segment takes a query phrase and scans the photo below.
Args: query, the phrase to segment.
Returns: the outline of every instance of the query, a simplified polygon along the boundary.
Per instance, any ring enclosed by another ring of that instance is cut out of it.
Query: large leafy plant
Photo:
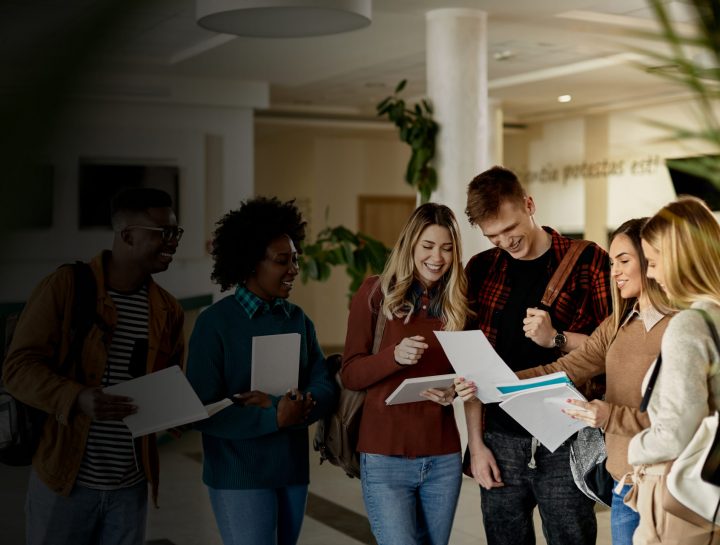
[[[301,279],[305,283],[309,280],[325,281],[329,278],[333,267],[343,265],[351,280],[348,296],[352,297],[368,274],[381,274],[390,251],[382,242],[362,233],[355,233],[343,226],[327,227],[320,232],[314,242],[303,244],[301,258]]]
[[[696,15],[696,31],[690,36],[676,29],[664,0],[648,0],[660,27],[660,33],[645,36],[661,40],[669,47],[669,52],[642,50],[643,54],[649,57],[663,69],[652,68],[652,72],[686,87],[696,99],[698,124],[696,129],[679,128],[670,124],[654,121],[653,124],[667,130],[671,138],[681,141],[700,141],[708,143],[720,152],[720,122],[717,111],[720,94],[720,3],[716,0],[691,0],[690,4]],[[688,161],[668,161],[672,166],[695,176],[709,180],[720,190],[720,155],[707,155]]]
[[[400,96],[408,80],[402,80],[395,89],[394,93],[376,105],[377,116],[385,116],[398,127],[400,139],[411,147],[411,156],[408,162],[405,175],[405,181],[416,189],[420,196],[421,203],[428,202],[432,192],[436,189],[438,181],[437,173],[432,164],[436,148],[435,144],[439,126],[434,120],[432,107],[426,99],[410,108]]]

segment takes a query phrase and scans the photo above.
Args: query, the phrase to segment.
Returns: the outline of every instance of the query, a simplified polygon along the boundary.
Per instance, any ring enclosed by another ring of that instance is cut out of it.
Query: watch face
[[[558,333],[554,338],[554,343],[555,347],[561,347],[565,345],[567,341],[567,339],[565,335],[561,333]]]

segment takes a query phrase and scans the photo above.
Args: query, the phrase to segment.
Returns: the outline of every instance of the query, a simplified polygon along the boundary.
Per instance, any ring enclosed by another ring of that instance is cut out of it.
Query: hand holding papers
[[[469,331],[434,331],[456,373],[466,379],[475,382],[477,389],[476,397],[485,403],[489,403],[501,401],[501,397],[495,385],[499,383],[511,383],[519,381],[516,376],[495,351],[481,330],[473,330]]]
[[[424,391],[431,388],[444,389],[449,388],[452,384],[456,374],[446,374],[433,376],[410,378],[406,379],[397,387],[395,391],[388,396],[384,402],[388,405],[425,401],[428,400],[420,395]]]
[[[556,450],[563,442],[586,425],[563,413],[561,409],[574,407],[565,400],[570,399],[586,400],[576,389],[563,371],[545,376],[518,381],[508,384],[498,384],[497,388],[505,399],[499,405],[503,409],[552,452]]]
[[[281,396],[298,385],[300,349],[301,336],[297,333],[290,333],[252,337],[251,379],[251,390],[257,390],[272,395]]]
[[[181,369],[177,365],[134,379],[104,388],[105,393],[130,397],[138,408],[137,412],[124,418],[123,421],[129,429],[133,437],[137,437],[164,430],[204,419],[233,403],[230,399],[225,399],[204,407]]]

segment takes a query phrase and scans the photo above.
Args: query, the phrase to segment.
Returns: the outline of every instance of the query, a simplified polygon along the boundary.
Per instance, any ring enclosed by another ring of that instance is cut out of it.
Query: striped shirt
[[[77,479],[77,484],[93,489],[110,490],[128,487],[138,483],[144,478],[131,435],[124,423],[120,421],[92,421],[83,459]],[[121,293],[108,289],[108,293],[114,302],[117,312],[117,325],[108,352],[108,358],[102,382],[103,387],[113,385],[145,374],[147,353],[149,308],[147,286],[133,293]]]

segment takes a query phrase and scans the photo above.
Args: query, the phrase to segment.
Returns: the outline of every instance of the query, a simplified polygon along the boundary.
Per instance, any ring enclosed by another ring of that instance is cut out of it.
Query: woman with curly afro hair
[[[298,247],[304,236],[305,223],[293,201],[282,202],[275,198],[258,197],[244,202],[221,218],[214,233],[213,250],[214,265],[211,277],[223,290],[234,289],[234,293],[213,304],[198,317],[190,340],[187,376],[203,403],[207,404],[232,396],[238,402],[196,425],[202,433],[204,455],[203,475],[224,545],[294,545],[298,539],[305,509],[309,478],[308,455],[308,426],[333,409],[337,393],[335,384],[329,373],[312,322],[299,307],[287,301],[298,273]],[[301,337],[298,388],[282,395],[250,390],[252,337],[297,332]]]

